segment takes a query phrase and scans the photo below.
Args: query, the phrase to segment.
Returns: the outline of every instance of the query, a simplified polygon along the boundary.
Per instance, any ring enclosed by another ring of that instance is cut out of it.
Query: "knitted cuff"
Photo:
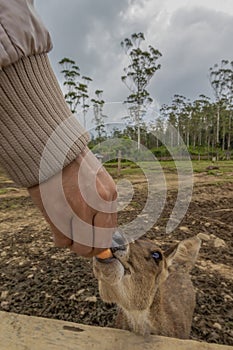
[[[88,135],[68,108],[56,78],[50,65],[49,60],[46,54],[42,54],[33,56],[26,57],[7,67],[0,71],[0,162],[6,170],[11,178],[19,185],[23,187],[30,187],[46,180],[58,172],[76,158],[79,153],[87,144],[89,139]]]

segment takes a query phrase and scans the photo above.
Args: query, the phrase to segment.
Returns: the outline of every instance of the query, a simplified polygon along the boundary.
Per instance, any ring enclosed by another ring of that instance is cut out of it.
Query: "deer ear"
[[[188,239],[184,240],[172,247],[167,250],[164,254],[165,255],[168,267],[170,267],[173,269],[177,270],[182,267],[182,271],[187,270],[185,271],[190,271],[193,267],[195,265],[201,244],[201,240],[197,237],[195,237]]]

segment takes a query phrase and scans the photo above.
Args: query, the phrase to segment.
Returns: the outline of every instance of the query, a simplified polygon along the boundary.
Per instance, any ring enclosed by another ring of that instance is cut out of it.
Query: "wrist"
[[[0,87],[2,90],[0,104],[0,128],[1,132],[0,143],[0,162],[14,181],[19,185],[23,187],[30,187],[46,180],[60,171],[77,157],[77,154],[85,148],[89,139],[87,134],[78,122],[76,118],[70,111],[66,103],[56,78],[50,65],[48,58],[46,54],[42,54],[33,56],[26,57],[3,69],[0,73]],[[47,153],[43,151],[47,145]]]

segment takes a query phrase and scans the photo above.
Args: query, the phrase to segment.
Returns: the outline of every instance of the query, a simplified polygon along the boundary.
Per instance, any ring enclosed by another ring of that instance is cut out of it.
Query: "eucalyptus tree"
[[[229,158],[231,144],[232,140],[233,132],[233,61],[232,61],[230,62],[229,63],[229,67],[227,73],[227,89],[228,87],[227,96],[227,104],[226,109],[228,113],[228,118],[226,134],[227,140],[227,157]]]
[[[107,116],[103,114],[103,109],[105,102],[102,97],[103,91],[104,90],[96,90],[95,93],[95,98],[91,99],[91,101],[93,105],[94,119],[96,126],[95,130],[96,130],[98,137],[97,135],[97,139],[99,142],[101,141],[106,137],[106,133],[104,120]]]
[[[80,77],[80,69],[76,63],[75,62],[75,61],[65,57],[61,61],[60,59],[59,63],[62,67],[61,73],[62,73],[64,77],[64,81],[63,84],[65,88],[66,91],[64,96],[66,101],[69,106],[72,113],[76,113],[77,111],[77,107],[79,103],[79,96],[77,91],[77,87],[79,84],[78,78]]]
[[[77,113],[78,104],[80,106],[82,111],[83,117],[83,124],[86,129],[86,114],[89,107],[90,107],[89,102],[89,95],[88,86],[92,79],[86,76],[81,76],[79,67],[74,60],[68,58],[64,58],[58,62],[62,67],[61,73],[63,74],[64,80],[63,84],[66,90],[64,97],[66,101],[69,106],[72,113]]]
[[[175,94],[173,97],[171,105],[162,105],[160,112],[163,117],[166,117],[168,123],[167,128],[167,137],[169,137],[171,146],[180,146],[180,136],[186,143],[189,147],[190,139],[190,127],[191,105],[190,101],[186,97],[181,95]],[[178,131],[174,133],[171,128],[169,130],[169,123]]]
[[[226,134],[227,140],[227,150],[228,152],[227,157],[229,157],[230,147],[231,149],[231,144],[233,140],[233,101],[230,101],[229,105],[227,106],[228,114],[229,112],[228,119],[228,125]]]
[[[192,102],[190,117],[191,117],[190,124],[191,140],[191,145],[195,148],[197,144],[198,144],[202,141],[201,140],[200,134],[202,129],[201,120],[201,104],[199,100],[197,99]]]
[[[206,146],[207,146],[208,153],[209,155],[211,143],[213,149],[214,143],[215,128],[214,111],[215,107],[211,100],[207,95],[201,94],[199,97],[198,101],[200,105],[200,107],[201,119],[199,120],[202,128],[202,133],[203,137],[204,138],[200,139],[200,144]]]
[[[121,45],[128,57],[130,62],[128,66],[124,70],[124,75],[120,78],[130,91],[130,94],[124,102],[129,105],[129,113],[137,128],[138,142],[138,149],[140,149],[140,134],[141,122],[143,121],[143,117],[146,113],[147,106],[153,101],[147,89],[148,84],[156,72],[162,66],[156,62],[163,55],[158,50],[149,45],[147,50],[143,50],[141,47],[141,42],[146,40],[142,32],[131,34],[130,38],[125,38],[121,43]]]
[[[191,143],[193,147],[198,146],[198,151],[199,149],[198,155],[200,159],[200,146],[208,146],[208,155],[210,150],[210,144],[213,138],[213,129],[214,125],[213,114],[213,106],[210,100],[210,98],[202,94],[200,94],[198,99],[194,100],[191,107],[191,117],[190,121],[191,129],[190,127],[191,137]]]
[[[83,116],[83,120],[84,128],[86,128],[86,114],[90,106],[89,101],[89,93],[88,89],[89,83],[90,81],[91,83],[92,79],[86,76],[82,76],[82,81],[80,82],[79,83],[76,88],[79,101],[79,103],[80,103]]]
[[[233,76],[233,62],[229,62],[228,60],[222,60],[220,65],[216,64],[209,69],[210,73],[209,76],[211,85],[213,89],[215,95],[216,103],[216,146],[218,147],[220,144],[220,131],[221,125],[222,127],[222,147],[224,150],[225,146],[226,121],[225,120],[226,114],[221,115],[221,112],[225,109],[227,105],[230,106],[233,93],[233,87],[232,89],[233,83],[232,84]],[[222,121],[222,125],[221,124]]]
[[[229,112],[228,127],[226,135],[227,139],[227,159],[230,159],[230,152],[231,144],[233,143],[232,139],[233,141],[233,104],[231,104],[230,107]]]
[[[191,105],[190,100],[186,98],[187,97],[181,95],[175,94],[172,101],[172,105],[171,107],[173,111],[176,116],[177,124],[178,138],[177,143],[179,147],[180,143],[180,135],[189,147],[190,139],[190,125]]]
[[[175,128],[177,128],[177,117],[172,106],[171,105],[163,104],[160,109],[160,113],[161,117],[164,122],[164,138],[165,144],[170,145],[168,146],[174,147],[176,142],[175,138],[176,136],[174,132],[173,128],[169,127],[170,125]]]
[[[151,148],[155,146],[158,148],[163,143],[166,127],[166,121],[163,117],[161,113],[156,119],[157,120],[152,120],[149,122],[148,129],[149,132],[148,137],[148,147]]]

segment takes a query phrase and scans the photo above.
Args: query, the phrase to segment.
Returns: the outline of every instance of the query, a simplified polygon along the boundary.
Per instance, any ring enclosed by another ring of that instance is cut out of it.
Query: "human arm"
[[[79,216],[90,225],[90,229],[98,236],[98,227],[108,227],[109,235],[104,245],[110,245],[112,231],[116,224],[116,213],[106,213],[91,207],[82,197],[76,181],[79,171],[78,165],[82,158],[82,153],[86,148],[89,139],[86,132],[69,110],[50,64],[47,53],[52,47],[49,35],[32,7],[32,1],[26,0],[0,0],[0,44],[3,49],[0,52],[0,162],[7,171],[10,177],[20,186],[28,188],[30,195],[49,223],[53,232],[55,244],[59,246],[70,246],[72,250],[83,256],[91,256],[105,247],[95,245],[80,247],[80,235],[85,236],[85,230],[80,230],[80,223],[76,222]],[[115,197],[116,193],[113,181],[107,173],[100,169],[101,176],[97,174],[91,184],[97,183],[98,191],[106,201],[110,201]],[[55,220],[46,212],[54,205],[54,199],[60,206],[62,219],[67,225],[63,230],[59,229]],[[63,173],[64,191],[68,202],[64,203],[60,199],[61,191],[56,185],[56,180]],[[46,188],[49,209],[45,208],[41,199],[41,191]],[[87,161],[91,169],[94,155],[89,153]],[[76,223],[77,229],[67,229],[71,222]],[[70,213],[70,205],[76,214],[76,221],[72,219],[74,215]],[[90,178],[91,172],[86,175],[86,181]]]

